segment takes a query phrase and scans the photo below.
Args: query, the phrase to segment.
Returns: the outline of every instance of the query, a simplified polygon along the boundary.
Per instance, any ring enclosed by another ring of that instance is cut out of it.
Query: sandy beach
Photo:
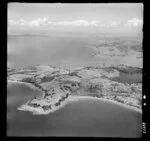
[[[68,100],[67,98],[68,102],[78,101],[76,100],[85,99],[90,100],[90,99],[102,101],[111,103],[117,105],[121,106],[125,108],[133,110],[137,112],[142,113],[142,110],[138,109],[139,108],[134,107],[121,103],[120,103],[116,101],[111,100],[104,98],[100,98],[89,96],[71,96]]]

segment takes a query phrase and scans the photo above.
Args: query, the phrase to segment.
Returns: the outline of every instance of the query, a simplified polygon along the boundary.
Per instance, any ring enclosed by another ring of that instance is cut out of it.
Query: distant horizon
[[[25,3],[8,3],[8,34],[27,34],[27,33],[31,34],[37,32],[42,32],[47,30],[46,34],[51,31],[62,32],[71,32],[93,33],[124,34],[138,34],[138,35],[142,34],[143,22],[143,3],[118,3],[120,4],[112,3],[104,4],[100,3],[96,4],[63,4],[59,3],[51,4],[45,4],[39,3],[41,4]]]
[[[63,36],[68,35],[75,35],[90,36],[96,35],[99,36],[114,36],[112,35],[117,36],[127,36],[131,37],[129,36],[136,37],[143,37],[143,32],[138,33],[134,34],[136,33],[132,33],[128,34],[130,33],[118,32],[107,32],[105,31],[99,32],[92,30],[94,31],[83,30],[85,31],[81,30],[73,30],[75,31],[69,30],[58,30],[52,29],[50,30],[36,30],[30,31],[24,30],[18,31],[20,30],[16,31],[18,30],[11,30],[11,32],[8,32],[7,35],[10,36],[46,36],[65,35]]]

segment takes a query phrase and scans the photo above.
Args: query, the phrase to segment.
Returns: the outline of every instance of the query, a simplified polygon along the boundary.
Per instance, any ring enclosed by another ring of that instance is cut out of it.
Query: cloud
[[[49,18],[45,17],[43,18],[39,18],[36,20],[35,20],[28,22],[28,24],[26,25],[33,26],[38,26],[45,25],[49,23]]]
[[[121,25],[123,25],[129,27],[133,27],[142,26],[143,23],[142,20],[140,20],[136,18],[131,19],[126,21],[126,22],[123,23],[122,21],[107,21],[103,22],[105,21],[90,20],[86,20],[80,19],[80,20],[64,21],[52,21],[48,18],[50,17],[45,17],[43,18],[39,18],[34,20],[28,21],[26,21],[22,19],[18,20],[19,21],[10,19],[9,18],[8,23],[9,25],[24,26],[35,27],[46,26],[44,25],[53,26],[72,26],[77,27],[81,26],[83,27],[87,27],[91,26],[96,27],[113,28],[118,27]]]
[[[72,26],[97,26],[98,24],[98,22],[93,20],[92,21],[80,20],[76,20],[72,21],[67,21],[57,22],[54,24],[59,25]]]
[[[133,27],[142,26],[143,25],[143,21],[139,19],[135,18],[128,20],[126,24],[124,25],[126,26]]]
[[[17,21],[10,19],[9,21],[8,19],[8,24],[11,25],[17,25],[19,23]]]
[[[110,24],[111,27],[115,27],[120,25],[122,23],[119,21],[112,21]]]
[[[49,19],[45,17],[43,18],[39,18],[35,20],[30,21],[28,22],[22,19],[18,20],[18,21],[10,19],[8,20],[8,24],[11,25],[18,25],[31,26],[37,26],[35,27],[42,25],[46,25],[48,23]]]
[[[53,22],[49,20],[50,19],[46,17],[44,18],[38,18],[38,19],[27,22],[28,21],[22,20],[22,19],[18,21],[12,20],[8,20],[8,23],[11,25],[20,25],[33,26],[31,27],[35,26],[36,27],[46,25],[56,25],[71,26],[97,26],[98,24],[98,22],[94,20],[90,21],[82,20],[66,21],[53,21]]]
[[[19,26],[20,25],[26,25],[27,23],[25,20],[21,19],[18,21]]]

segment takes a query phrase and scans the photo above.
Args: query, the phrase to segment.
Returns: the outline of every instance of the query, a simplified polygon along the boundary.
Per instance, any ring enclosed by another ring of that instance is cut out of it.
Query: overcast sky
[[[102,29],[110,30],[114,31],[118,29],[123,32],[138,32],[142,30],[143,18],[143,4],[138,3],[132,4],[123,3],[121,4],[114,4],[116,3],[110,4],[101,4],[103,3],[97,4],[63,4],[59,3],[53,4],[46,4],[16,3],[9,3],[8,6],[8,29],[18,28],[19,26],[19,29],[24,28],[28,29],[33,28],[37,29],[64,28],[72,28],[79,29],[83,28]]]

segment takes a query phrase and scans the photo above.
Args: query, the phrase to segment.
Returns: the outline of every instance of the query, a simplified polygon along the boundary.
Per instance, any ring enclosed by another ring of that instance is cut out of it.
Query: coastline
[[[41,92],[42,94],[43,92],[41,90],[32,84],[27,82],[23,82],[14,80],[7,80],[7,84],[10,83],[18,83],[23,84],[34,90],[37,90]]]
[[[33,113],[33,115],[46,115],[54,112],[62,108],[68,104],[70,103],[68,102],[72,102],[70,100],[71,96],[69,96],[65,101],[61,102],[61,104],[60,105],[56,107],[57,106],[53,106],[53,108],[51,110],[43,111],[42,108],[34,108],[27,105],[28,101],[26,104],[24,104],[17,108],[19,110],[24,111],[28,111]]]
[[[111,100],[105,98],[101,98],[89,96],[70,96],[64,101],[60,103],[62,104],[58,105],[60,106],[54,107],[50,110],[46,112],[47,111],[42,112],[42,110],[40,110],[36,108],[36,109],[31,107],[26,104],[21,105],[18,109],[17,107],[18,110],[29,111],[33,112],[33,114],[47,114],[57,111],[55,110],[59,110],[59,109],[64,107],[66,105],[72,102],[73,102],[84,99],[92,100],[90,99],[97,100],[101,101],[106,102],[120,106],[127,109],[135,111],[141,114],[142,114],[142,110],[132,106],[128,105],[126,105],[126,104]],[[43,92],[39,89],[33,85],[29,83],[16,81],[10,80],[8,80],[8,83],[20,83],[24,84],[32,89],[34,89],[39,90],[43,95]]]
[[[101,101],[106,102],[120,106],[125,108],[131,110],[138,112],[142,114],[142,110],[135,107],[124,104],[119,102],[104,98],[100,98],[89,96],[70,96],[72,97],[68,100],[71,101],[77,101],[81,99],[87,99],[91,100],[89,99],[97,100]]]

